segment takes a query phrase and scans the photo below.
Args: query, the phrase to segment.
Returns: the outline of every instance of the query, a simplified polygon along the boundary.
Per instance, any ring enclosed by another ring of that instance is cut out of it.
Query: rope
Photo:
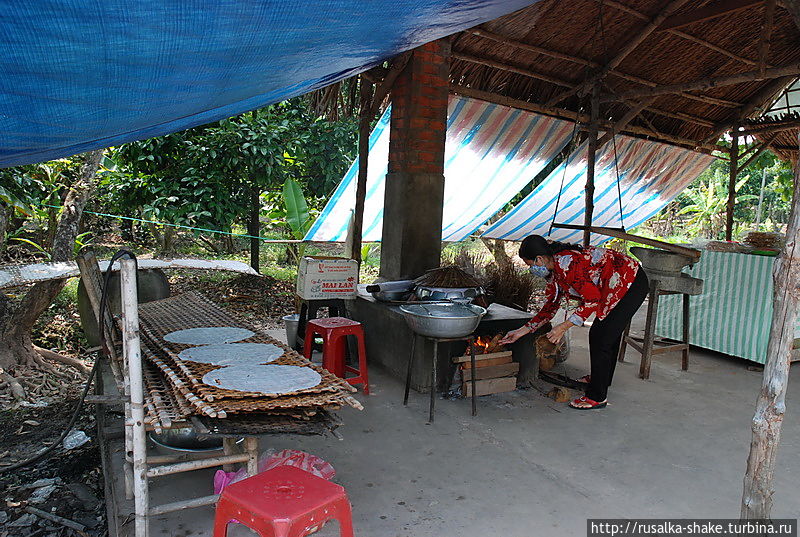
[[[576,146],[577,133],[579,121],[578,118],[579,117],[581,108],[574,124],[573,131],[565,161],[559,189],[554,211],[548,232],[548,236],[551,236],[558,212],[560,201],[562,195],[564,182],[568,165],[569,167],[570,160],[574,153]]]
[[[234,237],[258,239],[264,242],[285,244],[290,243],[302,243],[302,240],[296,240],[274,239],[246,234],[235,233],[218,230],[183,225],[171,223],[148,220],[143,219],[86,210],[82,212],[93,215],[137,222],[167,226],[183,229],[194,230],[223,235],[229,235]],[[62,209],[61,205],[53,205],[42,203],[41,206]]]

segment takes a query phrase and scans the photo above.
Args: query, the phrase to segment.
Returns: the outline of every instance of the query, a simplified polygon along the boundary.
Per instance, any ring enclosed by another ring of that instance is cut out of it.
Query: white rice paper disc
[[[174,343],[192,345],[205,345],[229,343],[240,341],[248,338],[254,335],[254,332],[243,328],[235,327],[200,327],[195,328],[180,330],[169,333],[164,336],[165,341]]]
[[[319,373],[308,367],[281,365],[256,365],[251,367],[236,366],[226,367],[208,373],[203,376],[202,382],[218,388],[244,392],[253,392],[267,394],[279,395],[312,388],[320,384],[322,379]]]
[[[256,365],[271,362],[279,358],[284,354],[285,350],[275,345],[259,343],[231,343],[223,344],[208,345],[186,348],[177,355],[183,360],[201,363],[225,366],[244,365]]]

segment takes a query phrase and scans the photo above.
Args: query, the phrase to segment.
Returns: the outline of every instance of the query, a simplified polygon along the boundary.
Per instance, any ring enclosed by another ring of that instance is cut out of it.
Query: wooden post
[[[135,537],[149,537],[148,521],[149,493],[147,481],[146,446],[144,415],[144,396],[142,366],[139,335],[138,304],[136,282],[136,262],[131,259],[122,259],[121,264],[121,291],[123,334],[123,342],[128,365],[128,374],[130,381],[130,412],[133,446],[133,466],[135,521]]]
[[[752,425],[752,438],[744,482],[741,512],[741,519],[769,519],[774,491],[773,482],[775,463],[785,409],[785,396],[789,377],[790,359],[800,298],[800,218],[800,162],[795,169],[793,201],[786,233],[786,243],[774,266],[773,273],[774,289],[772,321],[761,390],[758,398]]]
[[[370,130],[372,103],[372,83],[362,76],[360,82],[359,140],[358,145],[358,160],[359,164],[356,191],[356,196],[354,216],[352,228],[352,238],[349,242],[351,246],[347,256],[361,263],[361,253],[364,207],[365,203],[367,180]]]
[[[728,195],[726,215],[726,231],[725,240],[732,241],[733,224],[734,224],[733,212],[735,207],[736,187],[736,183],[739,169],[738,163],[739,151],[739,142],[738,126],[733,128],[731,132],[732,136],[730,159],[730,172],[728,188]]]
[[[595,189],[594,182],[595,175],[596,153],[598,145],[599,105],[599,84],[593,85],[590,107],[590,122],[588,136],[587,170],[585,192],[585,213],[584,224],[587,229],[584,230],[583,241],[583,246],[589,246],[591,238],[591,231],[588,229],[592,224],[592,220],[594,205],[594,193]]]
[[[248,233],[250,236],[250,265],[256,272],[260,272],[259,268],[260,260],[260,241],[256,237],[260,236],[260,223],[259,219],[260,213],[260,194],[257,187],[253,184],[250,188],[250,215],[248,225]]]

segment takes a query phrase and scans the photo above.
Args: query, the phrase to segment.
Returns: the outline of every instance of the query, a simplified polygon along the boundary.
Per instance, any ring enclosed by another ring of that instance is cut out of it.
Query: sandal
[[[584,410],[599,409],[603,408],[607,406],[607,399],[603,401],[599,402],[592,400],[585,396],[582,396],[574,400],[569,403],[569,407],[579,410]]]
[[[577,382],[584,384],[589,384],[591,381],[591,375],[589,374],[590,375],[586,375],[577,379]]]

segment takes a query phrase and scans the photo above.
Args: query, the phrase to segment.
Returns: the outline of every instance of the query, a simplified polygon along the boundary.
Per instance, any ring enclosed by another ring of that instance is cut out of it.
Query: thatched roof
[[[722,133],[749,118],[759,116],[778,94],[800,74],[800,30],[782,2],[745,0],[577,0],[571,1],[543,0],[524,9],[453,36],[452,80],[453,91],[552,115],[588,121],[589,95],[587,84],[606,68],[600,89],[600,117],[608,126],[627,115],[634,117],[623,131],[688,147],[712,148]],[[795,145],[782,139],[775,144]],[[575,87],[583,85],[582,90],[575,95]]]

